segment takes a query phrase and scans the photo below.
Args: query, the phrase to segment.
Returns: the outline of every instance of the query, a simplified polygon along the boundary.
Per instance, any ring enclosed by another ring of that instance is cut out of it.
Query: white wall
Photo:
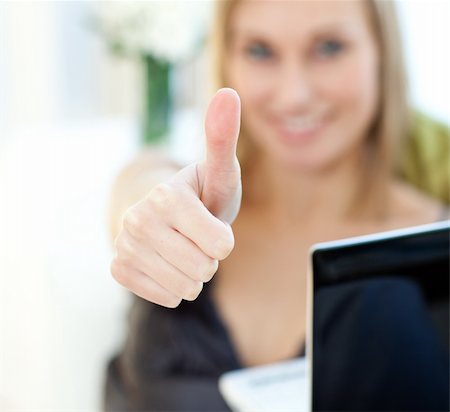
[[[97,36],[86,27],[93,5],[89,2],[0,2],[0,410],[98,410],[100,403],[103,368],[107,359],[122,342],[126,320],[127,296],[108,274],[111,253],[105,219],[108,194],[114,176],[137,149],[138,133],[135,120],[139,110],[141,73],[135,63],[110,56]],[[416,105],[449,122],[449,1],[405,0],[399,3],[405,33],[407,57],[412,80],[412,98]],[[179,125],[177,152],[184,153],[189,144],[201,135],[200,115],[186,116]],[[192,79],[192,73],[186,71],[178,77]]]
[[[450,2],[443,0],[401,0],[397,2],[401,24],[403,29],[406,59],[411,88],[411,99],[415,106],[435,116],[448,124],[450,123],[450,82],[449,78],[450,68]]]
[[[97,3],[90,1],[16,2],[0,2],[0,132],[0,141],[8,136],[10,131],[25,125],[57,124],[63,121],[113,116],[137,118],[143,97],[142,82],[142,69],[137,60],[113,56],[95,27],[94,18],[99,9]],[[203,66],[195,61],[175,71],[174,78],[189,79],[189,83],[181,81],[175,97],[177,104],[195,104],[203,99],[201,78],[203,74],[198,68]]]
[[[74,119],[113,115],[124,116],[134,116],[138,115],[141,99],[140,83],[142,74],[136,62],[111,56],[100,37],[92,27],[91,21],[96,8],[94,2],[71,1],[67,2],[0,2],[0,131],[0,140],[6,138],[5,130],[14,129],[17,125],[40,123],[57,123],[64,119]],[[408,67],[412,81],[412,99],[415,104],[444,120],[448,120],[449,94],[449,26],[450,2],[443,0],[399,0],[398,5],[404,34]]]

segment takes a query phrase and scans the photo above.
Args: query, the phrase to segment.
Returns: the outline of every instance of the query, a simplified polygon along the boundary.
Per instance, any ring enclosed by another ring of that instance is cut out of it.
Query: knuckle
[[[176,202],[176,195],[174,190],[170,184],[164,183],[160,183],[154,187],[150,193],[149,199],[154,207],[159,211],[164,211],[173,207]]]
[[[202,264],[199,270],[199,275],[202,282],[209,282],[217,271],[218,269],[219,264],[217,259],[211,259],[209,258],[206,262]]]
[[[125,214],[123,220],[123,226],[126,231],[132,236],[138,239],[142,239],[145,234],[145,223],[142,215],[135,206],[128,209]]]
[[[138,296],[148,301],[164,307],[175,308],[181,302],[181,298],[174,295],[168,290],[164,288],[154,287],[154,285],[148,285],[145,287],[133,290],[129,289]]]
[[[181,298],[174,296],[172,297],[168,297],[163,304],[165,306],[169,308],[174,308],[178,307],[182,300]]]
[[[118,259],[114,259],[111,263],[110,270],[113,277],[118,283],[124,286],[128,283],[128,276],[124,266]]]
[[[198,281],[194,281],[186,291],[183,297],[185,300],[192,301],[196,299],[199,295],[201,292],[203,288],[203,282]]]
[[[230,236],[226,237],[222,237],[217,240],[215,245],[215,249],[216,253],[215,254],[219,260],[223,260],[224,259],[230,254],[234,247],[234,237]]]
[[[131,242],[123,237],[122,237],[117,240],[116,245],[117,255],[117,259],[121,261],[125,265],[132,265],[135,260],[136,256],[136,252],[135,248]]]

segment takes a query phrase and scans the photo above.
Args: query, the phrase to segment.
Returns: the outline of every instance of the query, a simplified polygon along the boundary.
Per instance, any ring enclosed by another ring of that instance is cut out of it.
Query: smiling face
[[[320,1],[314,0],[292,1],[243,1],[235,5],[229,23],[230,36],[225,64],[225,73],[227,84],[236,89],[241,96],[243,126],[247,134],[258,148],[276,162],[298,170],[312,171],[323,170],[358,153],[366,137],[375,115],[378,103],[378,54],[367,14],[366,5],[361,1]]]

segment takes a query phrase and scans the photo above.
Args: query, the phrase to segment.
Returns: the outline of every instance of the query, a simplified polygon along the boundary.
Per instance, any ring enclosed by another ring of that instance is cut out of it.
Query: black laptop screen
[[[414,233],[393,235],[386,238],[366,240],[360,243],[317,248],[312,254],[314,303],[313,318],[313,392],[312,401],[313,411],[329,410],[418,411],[449,410],[449,276],[450,224],[445,224],[433,229],[419,230]]]

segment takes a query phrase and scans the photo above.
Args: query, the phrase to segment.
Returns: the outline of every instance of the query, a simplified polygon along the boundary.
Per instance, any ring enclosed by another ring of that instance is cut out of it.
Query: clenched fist
[[[217,271],[219,262],[230,254],[234,246],[234,238],[230,225],[239,211],[242,190],[240,168],[236,155],[236,148],[240,125],[240,99],[233,89],[220,89],[213,98],[208,108],[205,121],[206,142],[207,146],[205,161],[189,165],[180,171],[170,180],[155,186],[145,198],[128,209],[124,216],[122,228],[115,241],[116,254],[111,265],[111,272],[118,282],[139,296],[157,304],[173,308],[179,305],[182,299],[195,300],[203,288],[203,283],[209,281]]]

